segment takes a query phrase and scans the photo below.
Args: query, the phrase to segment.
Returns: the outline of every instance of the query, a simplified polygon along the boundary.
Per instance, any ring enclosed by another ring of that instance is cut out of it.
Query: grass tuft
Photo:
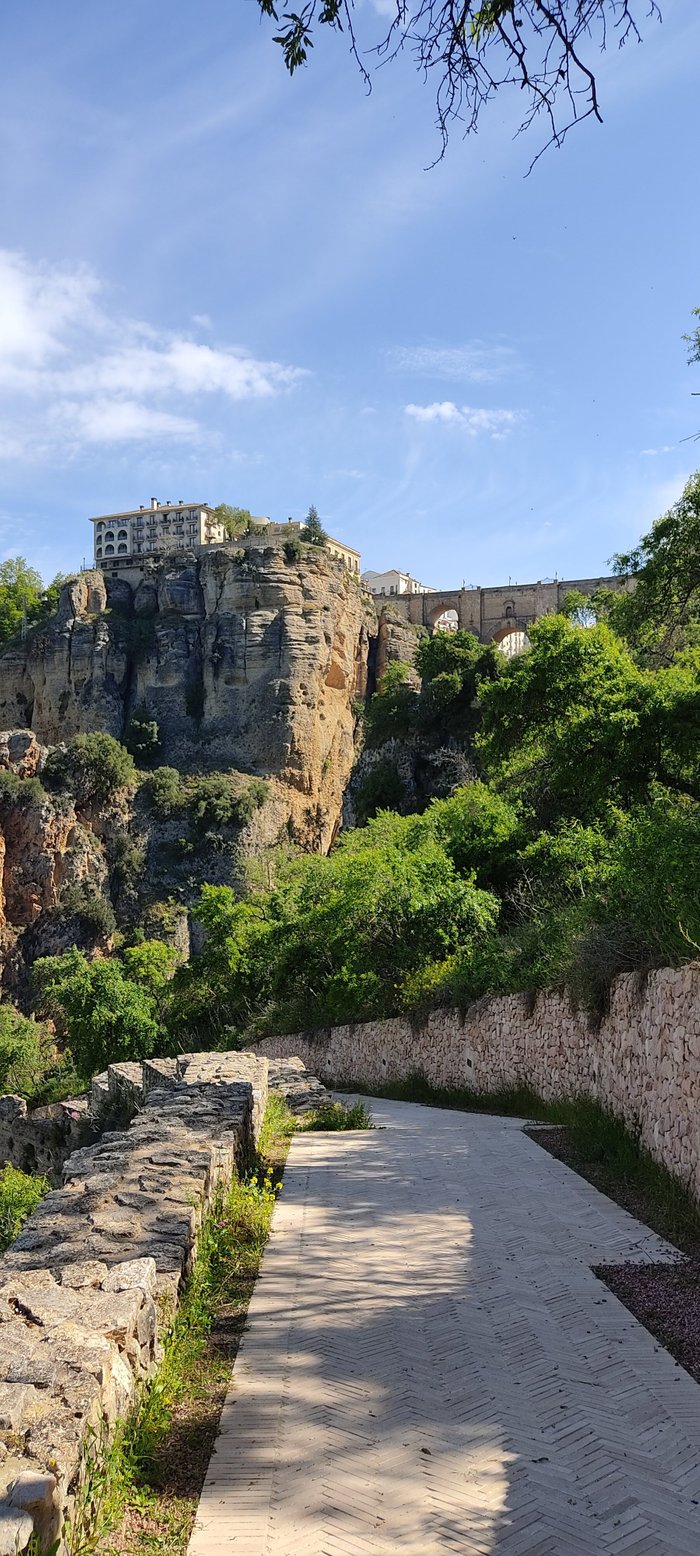
[[[340,1102],[328,1100],[323,1102],[306,1116],[302,1124],[297,1127],[303,1132],[330,1132],[373,1129],[374,1125],[370,1111],[364,1103],[358,1102],[348,1105]]]

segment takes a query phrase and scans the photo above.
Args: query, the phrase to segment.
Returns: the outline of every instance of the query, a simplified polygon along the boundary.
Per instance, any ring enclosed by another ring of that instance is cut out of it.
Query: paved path
[[[199,1510],[189,1556],[360,1556],[392,1553],[521,1556],[697,1556],[700,1551],[700,1389],[590,1272],[595,1262],[666,1257],[667,1246],[523,1135],[517,1122],[377,1101],[371,1105],[380,1128],[368,1134],[299,1136],[294,1140],[280,1200]]]

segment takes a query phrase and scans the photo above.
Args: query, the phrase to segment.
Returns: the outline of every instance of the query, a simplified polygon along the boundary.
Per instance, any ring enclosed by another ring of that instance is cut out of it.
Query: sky
[[[0,558],[21,553],[47,577],[74,569],[91,556],[90,516],[162,501],[229,502],[276,519],[302,518],[313,502],[329,532],[361,549],[364,568],[400,567],[437,588],[598,575],[676,499],[700,459],[693,437],[700,424],[700,367],[689,367],[683,337],[700,302],[700,203],[697,198],[700,20],[698,0],[663,0],[664,22],[643,21],[644,43],[607,51],[597,71],[604,123],[584,123],[528,170],[545,137],[541,128],[518,138],[519,94],[500,93],[471,138],[456,131],[440,164],[432,91],[406,59],[377,71],[369,97],[342,38],[320,38],[308,67],[290,79],[255,0],[68,0],[9,1],[0,22],[3,75],[0,123]],[[376,32],[388,0],[358,0],[363,36]]]

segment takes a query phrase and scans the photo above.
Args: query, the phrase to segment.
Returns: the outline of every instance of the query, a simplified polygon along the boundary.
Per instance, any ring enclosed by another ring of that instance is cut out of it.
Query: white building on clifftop
[[[152,497],[150,506],[115,514],[98,516],[91,520],[94,527],[94,558],[96,567],[107,572],[120,570],[131,565],[139,566],[149,556],[179,549],[190,549],[223,542],[226,538],[224,526],[216,517],[214,510],[206,503],[162,503]]]

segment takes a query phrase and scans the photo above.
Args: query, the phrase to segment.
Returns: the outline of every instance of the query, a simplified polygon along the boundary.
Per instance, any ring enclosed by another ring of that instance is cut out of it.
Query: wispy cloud
[[[207,429],[196,413],[204,397],[218,396],[230,402],[265,400],[292,388],[304,375],[302,369],[259,358],[240,346],[202,344],[186,335],[156,330],[144,321],[120,317],[110,309],[100,280],[85,266],[70,270],[35,264],[16,252],[0,250],[0,406],[3,424],[0,458],[18,458],[26,449],[56,452],[61,446],[75,453],[76,446],[127,442],[155,443],[175,437],[188,442],[207,441]]]
[[[647,457],[657,457],[669,453],[678,453],[678,444],[674,445],[664,445],[658,448],[645,448],[640,451],[641,455]]]
[[[471,437],[485,435],[493,439],[504,439],[522,419],[522,414],[514,410],[463,406],[459,407],[453,401],[441,401],[424,405],[408,404],[403,408],[406,415],[421,423],[437,423],[459,427]]]
[[[480,383],[493,382],[514,374],[522,366],[518,351],[509,346],[475,341],[467,344],[452,346],[408,346],[395,348],[387,354],[391,366],[400,371],[424,376]]]

